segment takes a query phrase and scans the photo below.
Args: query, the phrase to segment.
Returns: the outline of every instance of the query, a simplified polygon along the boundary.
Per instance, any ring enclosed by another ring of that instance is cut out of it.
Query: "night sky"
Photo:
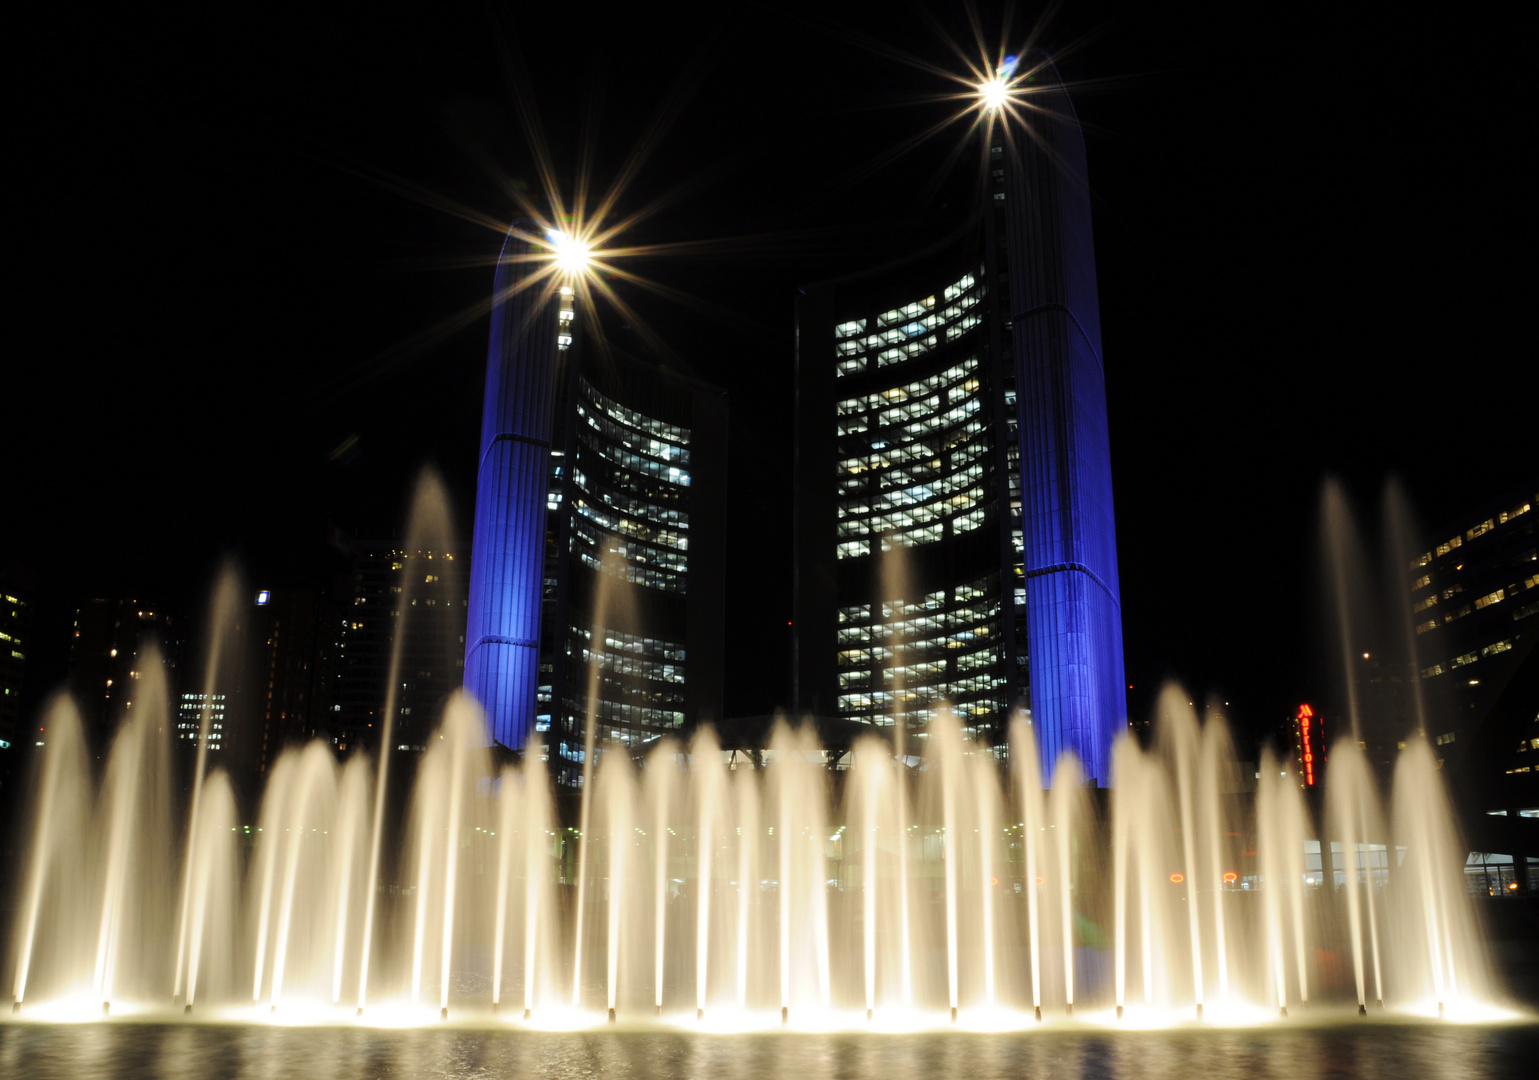
[[[0,495],[0,555],[36,568],[55,597],[138,593],[196,612],[220,557],[234,554],[256,584],[323,581],[328,527],[377,538],[400,528],[412,476],[428,463],[441,471],[468,536],[488,322],[458,317],[486,297],[514,185],[540,191],[519,101],[537,117],[561,186],[571,192],[586,139],[597,192],[648,149],[618,211],[664,205],[627,235],[637,243],[702,242],[689,254],[626,264],[689,302],[621,289],[684,370],[728,387],[732,406],[727,714],[761,713],[787,701],[793,297],[797,286],[898,256],[963,223],[977,198],[977,154],[951,159],[962,124],[877,168],[893,149],[954,111],[953,84],[902,59],[962,72],[948,39],[978,55],[961,5],[800,5],[484,5],[314,10],[222,5],[185,20],[125,9],[19,27],[12,41],[10,340],[0,395],[7,463]],[[1338,474],[1371,520],[1387,475],[1401,475],[1427,525],[1469,510],[1536,473],[1534,348],[1519,322],[1530,311],[1534,233],[1527,42],[1492,11],[1486,24],[1449,14],[1264,14],[1258,6],[1201,7],[1217,21],[1144,3],[1016,8],[1007,41],[1001,9],[976,11],[989,48],[1020,49],[1029,33],[1057,56],[1087,134],[1108,383],[1127,659],[1135,715],[1166,674],[1229,700],[1239,726],[1253,729],[1328,691],[1315,555],[1320,483]],[[643,337],[606,316],[618,341],[640,351]]]

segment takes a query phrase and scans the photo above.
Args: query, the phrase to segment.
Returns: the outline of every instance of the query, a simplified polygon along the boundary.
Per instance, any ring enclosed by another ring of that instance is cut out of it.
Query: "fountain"
[[[1118,740],[1110,790],[1086,787],[1072,755],[1054,762],[1049,790],[1029,714],[1013,717],[1008,752],[968,737],[965,722],[944,708],[914,731],[897,685],[895,721],[835,750],[822,746],[812,726],[783,717],[755,752],[726,751],[709,725],[641,747],[618,746],[598,730],[596,680],[605,643],[596,631],[588,648],[589,688],[580,798],[558,800],[539,741],[518,758],[494,750],[476,702],[456,695],[413,767],[356,752],[342,761],[324,740],[284,750],[246,812],[228,778],[199,755],[191,785],[177,787],[168,751],[172,712],[161,665],[152,659],[97,779],[76,710],[65,696],[50,703],[10,944],[16,1014],[44,1005],[112,1019],[174,1003],[180,1013],[290,1022],[356,1022],[371,1000],[392,1024],[494,1014],[536,1026],[638,1021],[734,1030],[762,1025],[907,1030],[928,1024],[1005,1028],[1056,1019],[1140,1026],[1295,1018],[1305,1005],[1461,1015],[1494,997],[1478,927],[1461,879],[1462,852],[1434,757],[1424,740],[1410,742],[1385,790],[1349,729],[1331,750],[1324,802],[1310,798],[1269,751],[1252,783],[1237,772],[1225,717],[1198,711],[1174,684],[1161,694],[1152,744]],[[410,543],[432,538],[447,518],[440,490],[429,480],[420,488]],[[900,554],[883,562],[891,613],[902,613],[905,576]],[[632,603],[628,588],[602,587],[594,627]],[[216,593],[217,629],[235,594],[227,574]],[[208,671],[224,663],[216,628]]]
[[[612,748],[592,774],[587,830],[564,833],[539,752],[496,768],[474,702],[456,698],[417,770],[403,844],[389,843],[379,878],[408,899],[366,957],[348,953],[369,881],[370,765],[358,755],[339,768],[325,743],[287,751],[269,775],[248,860],[231,790],[221,771],[207,777],[192,838],[185,933],[164,917],[166,868],[150,844],[167,841],[169,796],[145,709],[117,738],[100,788],[87,781],[69,702],[56,701],[13,951],[17,1002],[88,992],[95,1003],[171,996],[176,952],[184,952],[186,1009],[233,1007],[240,982],[265,1013],[334,1017],[347,970],[369,968],[368,994],[411,1010],[496,1009],[512,975],[527,1018],[581,997],[581,969],[553,964],[571,940],[580,960],[583,910],[563,904],[562,863],[575,846],[591,910],[587,923],[603,965],[604,1019],[664,1014],[684,997],[695,1019],[775,1009],[784,1021],[826,1022],[831,1010],[854,1009],[869,1022],[916,1007],[959,1021],[1000,1011],[1032,1017],[1054,1002],[1065,1016],[1114,1005],[1119,1017],[1189,1009],[1206,1019],[1265,1004],[1276,1015],[1318,999],[1311,957],[1334,950],[1348,959],[1354,1005],[1408,1003],[1431,996],[1446,1007],[1489,997],[1479,937],[1461,887],[1456,836],[1429,750],[1408,750],[1394,781],[1392,821],[1349,740],[1333,748],[1327,809],[1320,821],[1269,755],[1249,808],[1228,793],[1216,751],[1228,739],[1221,716],[1202,722],[1174,687],[1162,699],[1162,736],[1149,751],[1126,739],[1117,746],[1118,784],[1104,800],[1082,786],[1072,758],[1059,762],[1050,792],[1036,786],[1029,723],[1017,719],[1013,771],[987,747],[965,741],[954,717],[933,720],[917,767],[874,734],[855,744],[845,770],[830,770],[810,727],[778,724],[763,766],[725,756],[707,727],[686,746],[664,739],[638,764]],[[1305,877],[1305,842],[1314,837],[1331,856],[1335,885]],[[1374,859],[1389,838],[1407,853],[1389,888]],[[1107,915],[1112,979],[1093,960]],[[918,899],[906,927],[900,897],[911,889]],[[1256,848],[1251,858],[1228,844],[1236,834]],[[77,832],[95,814],[108,827]]]

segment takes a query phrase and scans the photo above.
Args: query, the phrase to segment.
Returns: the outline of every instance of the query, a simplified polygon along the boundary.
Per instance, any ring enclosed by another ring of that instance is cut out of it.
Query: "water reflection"
[[[644,1080],[667,1077],[733,1078],[826,1077],[842,1080],[900,1080],[941,1077],[1053,1080],[1184,1080],[1197,1073],[1215,1080],[1298,1080],[1304,1078],[1472,1080],[1503,1076],[1529,1076],[1539,1045],[1539,1025],[1447,1026],[1400,1024],[1348,1025],[1286,1031],[1272,1029],[1160,1032],[1041,1032],[994,1035],[939,1033],[894,1036],[785,1034],[773,1033],[726,1036],[636,1032],[540,1033],[443,1029],[290,1028],[238,1025],[124,1024],[68,1025],[0,1024],[0,1074],[33,1080],[160,1077],[169,1080],[206,1080],[209,1076],[275,1080],[323,1075],[341,1080],[393,1075],[462,1078],[489,1076],[571,1078],[622,1076]]]

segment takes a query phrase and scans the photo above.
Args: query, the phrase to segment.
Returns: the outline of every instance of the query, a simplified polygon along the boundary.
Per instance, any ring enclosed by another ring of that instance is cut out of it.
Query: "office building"
[[[254,667],[249,676],[256,706],[251,720],[259,727],[257,771],[267,772],[285,746],[297,745],[319,736],[333,738],[340,751],[348,748],[330,731],[335,714],[332,709],[344,631],[341,606],[331,597],[313,589],[283,587],[257,590],[248,613]]]
[[[989,113],[986,194],[978,214],[956,235],[907,259],[806,288],[798,301],[794,626],[796,711],[886,726],[902,723],[918,737],[942,701],[959,713],[969,737],[1004,750],[1011,709],[1029,706],[1047,776],[1060,752],[1073,751],[1096,781],[1108,782],[1112,739],[1126,726],[1119,591],[1100,324],[1083,141],[1072,105],[1049,58],[1035,51],[1020,58],[1016,72],[1031,108]],[[883,553],[905,548],[904,573],[886,575]]]
[[[94,598],[77,606],[74,614],[69,665],[69,682],[92,754],[104,756],[122,719],[132,711],[145,664],[157,649],[171,693],[177,693],[184,644],[181,624],[159,603],[132,598]]]
[[[482,432],[465,661],[465,688],[485,707],[495,742],[521,752],[536,730],[547,747],[558,782],[577,783],[590,712],[599,744],[629,745],[721,717],[726,460],[726,400],[724,391],[602,344],[590,323],[595,315],[569,277],[520,291],[517,283],[538,264],[539,248],[524,238],[534,225],[517,221],[509,234],[498,268]]]
[[[316,629],[310,653],[332,683],[329,689],[315,689],[308,708],[302,700],[304,670],[294,665],[290,707],[278,709],[271,723],[307,725],[312,735],[326,736],[340,753],[380,745],[387,708],[394,710],[391,741],[393,751],[421,752],[425,748],[451,694],[462,685],[467,596],[463,547],[409,549],[395,541],[354,544],[349,570],[332,603],[318,598],[314,602]],[[294,620],[297,634],[308,634],[306,616],[296,609]],[[268,661],[276,667],[282,651],[274,648]],[[298,653],[287,663],[298,665]],[[393,662],[396,686],[391,687]]]
[[[27,654],[34,646],[35,577],[16,566],[6,565],[0,568],[0,788],[8,786],[16,761],[20,757],[27,735],[25,729],[31,719],[24,714],[24,694],[27,687]]]
[[[1539,624],[1539,481],[1505,494],[1459,519],[1436,529],[1408,567],[1418,661],[1428,712],[1426,733],[1444,757],[1466,729],[1489,676],[1519,644],[1524,635]]]

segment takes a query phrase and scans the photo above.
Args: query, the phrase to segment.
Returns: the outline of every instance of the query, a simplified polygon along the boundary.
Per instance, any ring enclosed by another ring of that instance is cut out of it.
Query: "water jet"
[[[400,852],[385,844],[385,877],[424,898],[392,912],[371,952],[378,981],[429,1005],[435,980],[445,1023],[448,992],[464,946],[493,949],[490,1006],[500,1019],[505,992],[529,1023],[534,1001],[607,984],[606,1019],[617,1024],[619,998],[651,997],[660,1022],[666,995],[695,993],[698,1024],[713,993],[750,1015],[777,1000],[785,1027],[793,1004],[808,1018],[862,1009],[873,1032],[876,1004],[945,1013],[959,1031],[961,1000],[1042,1023],[1045,1001],[1113,1008],[1119,1023],[1142,982],[1146,1009],[1206,1011],[1188,965],[1192,925],[1213,988],[1221,956],[1229,969],[1229,997],[1214,999],[1282,1020],[1309,1001],[1298,957],[1323,948],[1342,954],[1348,1004],[1385,1006],[1377,990],[1364,877],[1385,858],[1400,868],[1393,891],[1375,887],[1375,918],[1428,945],[1401,953],[1384,948],[1386,995],[1426,984],[1445,1018],[1488,992],[1478,973],[1479,928],[1462,896],[1456,834],[1431,754],[1406,749],[1391,819],[1366,776],[1352,804],[1312,820],[1295,786],[1265,779],[1251,804],[1214,797],[1212,740],[1189,713],[1177,748],[1123,744],[1106,814],[1077,792],[1040,787],[1029,724],[1016,725],[1009,771],[961,737],[960,719],[937,709],[921,753],[899,760],[884,739],[859,739],[850,752],[848,790],[828,786],[822,767],[832,756],[808,729],[774,728],[774,757],[745,768],[712,737],[691,749],[669,739],[643,767],[611,750],[590,773],[589,837],[563,825],[542,755],[496,769],[483,758],[475,704],[458,698],[421,762]],[[330,756],[302,750],[276,761],[249,836],[240,836],[228,779],[216,769],[205,784],[189,889],[183,984],[172,1000],[182,1013],[240,1005],[307,1017],[311,1000],[335,1003],[363,954],[355,925],[366,907],[373,760],[337,768]],[[86,773],[64,770],[41,811],[57,818],[24,878],[48,933],[91,940],[103,961],[97,1001],[108,1018],[112,992],[148,983],[179,951],[174,909],[157,939],[126,947],[159,878],[181,885],[181,874],[148,864],[139,830],[105,830],[96,857],[132,831],[135,847],[119,860],[105,937],[100,889],[76,904],[51,866],[96,794]],[[1315,872],[1302,864],[1311,840],[1336,875],[1357,876],[1361,962],[1354,970],[1349,927],[1298,919]],[[1232,902],[1212,853],[1215,834],[1224,860],[1235,835],[1256,846],[1254,922],[1229,917],[1227,953],[1218,949],[1213,904]],[[1110,927],[1104,978],[1086,987],[1074,919],[1104,906]],[[575,910],[556,898],[577,849],[587,865],[585,970],[571,970]],[[85,949],[75,964],[40,950],[32,1001],[60,986],[91,985],[92,959]],[[55,722],[62,757],[79,741],[67,722]],[[935,897],[905,913],[907,894],[924,885]],[[143,750],[130,739],[118,751],[131,764]],[[1083,773],[1066,759],[1057,775],[1069,782]],[[467,837],[451,864],[445,837]],[[11,1014],[19,1015],[25,989],[16,979]],[[1181,815],[1181,768],[1193,795]],[[29,891],[19,932],[34,926]],[[1182,824],[1200,841],[1186,858]],[[1386,836],[1410,841],[1382,855]],[[1077,852],[1110,851],[1104,865]],[[254,849],[242,874],[240,844]]]

